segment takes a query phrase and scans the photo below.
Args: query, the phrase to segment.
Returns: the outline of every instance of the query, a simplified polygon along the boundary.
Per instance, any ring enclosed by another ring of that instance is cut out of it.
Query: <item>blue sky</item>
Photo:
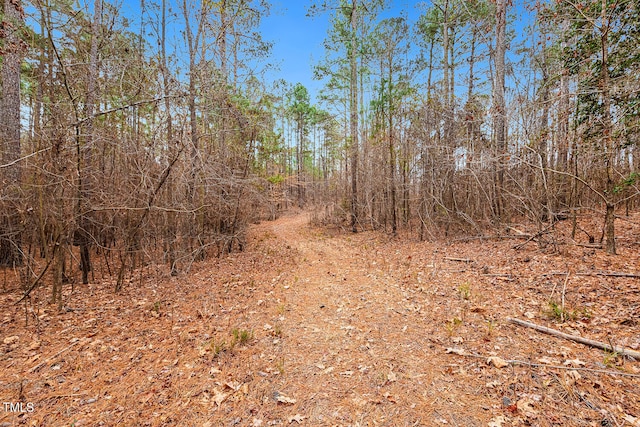
[[[307,10],[314,1],[318,3],[322,0],[271,0],[271,14],[263,17],[260,30],[264,39],[273,43],[271,56],[265,61],[278,67],[268,70],[265,75],[267,87],[274,81],[283,79],[292,84],[299,82],[308,88],[314,102],[318,101],[316,97],[324,83],[313,79],[313,67],[325,57],[323,42],[326,36],[331,16],[335,11],[329,11],[314,17],[307,17]],[[404,14],[408,19],[408,23],[412,28],[426,7],[431,6],[431,1],[417,0],[397,0],[388,2],[388,8],[380,14],[379,19]],[[184,52],[184,43],[181,32],[183,20],[177,5],[180,0],[168,0],[174,16],[169,16],[169,24],[173,27],[173,31],[169,30],[169,44],[178,52]],[[141,0],[107,0],[118,4],[121,14],[129,19],[132,32],[139,29]],[[511,14],[517,17],[511,24],[518,38],[522,38],[524,34],[524,24],[530,19],[523,6],[527,1],[519,0],[511,9]],[[146,20],[158,19],[158,10],[148,6]],[[91,13],[94,0],[81,0],[79,4]],[[440,53],[436,53],[435,63],[441,60]],[[150,46],[154,46],[157,41],[149,39]],[[463,61],[458,69],[459,73],[464,66]],[[196,3],[202,0],[186,0]],[[461,78],[456,84],[462,84]],[[514,55],[512,50],[508,55]],[[184,60],[182,66],[184,71]]]
[[[272,61],[278,65],[278,69],[269,72],[267,78],[274,80],[281,78],[293,84],[299,82],[305,85],[311,92],[315,93],[321,88],[321,83],[312,79],[313,71],[311,66],[323,56],[323,49],[322,44],[327,30],[329,17],[325,16],[311,18],[305,17],[310,1],[298,0],[300,1],[280,1],[273,4],[271,16],[264,18],[261,28],[265,39],[273,42]]]
[[[293,84],[299,82],[306,86],[313,99],[322,87],[322,82],[313,80],[313,66],[319,62],[324,56],[323,42],[327,33],[331,12],[327,12],[315,17],[306,17],[307,11],[313,0],[275,0],[272,5],[272,11],[270,16],[264,18],[261,27],[265,39],[274,43],[271,58],[272,62],[278,65],[280,69],[267,72],[267,79],[274,80],[281,78]],[[418,4],[425,2],[416,0],[401,0],[394,2],[381,16],[399,16],[402,10],[407,10],[410,24],[416,21],[419,15]]]

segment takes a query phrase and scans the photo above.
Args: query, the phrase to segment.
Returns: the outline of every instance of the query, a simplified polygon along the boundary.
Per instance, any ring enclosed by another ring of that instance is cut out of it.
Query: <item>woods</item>
[[[640,5],[638,1],[376,0],[140,0],[2,0],[0,14],[0,425],[282,426],[287,425],[640,426],[640,304]]]
[[[21,269],[25,290],[47,269],[50,273],[54,299],[59,301],[61,285],[76,278],[88,284],[98,263],[115,281],[117,291],[138,266],[151,262],[165,265],[173,276],[189,269],[194,262],[243,249],[248,223],[275,218],[290,206],[315,209],[324,221],[342,225],[354,231],[377,229],[421,240],[453,236],[480,236],[523,222],[545,231],[559,220],[571,219],[574,239],[580,240],[579,217],[596,214],[602,217],[602,235],[588,235],[588,243],[601,242],[608,254],[616,254],[616,218],[637,208],[639,194],[638,97],[638,6],[634,1],[562,2],[511,5],[505,1],[440,0],[399,11],[386,2],[319,2],[309,7],[310,19],[329,21],[324,58],[313,64],[315,77],[326,86],[318,95],[299,82],[266,81],[260,73],[270,67],[272,42],[260,34],[271,7],[267,1],[229,0],[214,2],[143,2],[134,15],[102,0],[78,5],[58,0],[41,2],[4,1],[2,32],[2,207],[0,258],[2,266]]]

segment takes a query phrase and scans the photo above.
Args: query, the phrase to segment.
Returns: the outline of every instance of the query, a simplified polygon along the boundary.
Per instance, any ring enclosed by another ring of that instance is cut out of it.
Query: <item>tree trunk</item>
[[[19,36],[23,21],[24,13],[20,0],[4,0],[4,18],[2,24],[4,32],[4,49],[0,73],[2,88],[0,95],[0,149],[2,153],[0,160],[5,167],[0,169],[2,185],[0,200],[7,202],[1,209],[0,230],[0,266],[16,266],[22,264],[20,219],[16,214],[16,206],[19,196],[22,173],[21,166],[18,161],[21,153],[20,132],[20,69],[24,47],[24,43]]]
[[[610,79],[608,67],[608,37],[610,24],[604,25],[608,22],[607,13],[607,0],[602,0],[601,25],[600,32],[601,30],[601,93],[603,105],[603,131],[605,163],[607,181],[606,186],[607,190],[605,194],[606,199],[605,230],[605,249],[608,254],[616,255],[616,251],[614,221],[615,217],[615,205],[612,199],[615,195],[614,186],[615,186],[613,172],[614,152],[613,139],[611,134],[612,124],[610,88]]]
[[[166,51],[166,18],[167,0],[162,0],[161,43],[161,54],[164,102],[167,125],[166,134],[169,158],[169,162],[175,156],[175,150],[173,138],[173,132],[171,106],[169,95],[170,91],[169,84],[170,79]],[[176,261],[176,250],[175,246],[177,237],[177,224],[175,212],[169,211],[167,214],[167,228],[166,233],[168,256],[168,261],[171,276],[177,276],[178,273]],[[173,196],[174,188],[173,177],[169,176],[167,181],[168,193],[168,203],[171,208],[173,205]]]
[[[352,0],[352,7],[350,19],[351,29],[350,64],[350,121],[351,147],[351,207],[350,211],[352,232],[357,232],[358,212],[357,175],[358,171],[358,153],[359,149],[358,142],[358,103],[357,60],[357,14],[358,0]]]
[[[89,246],[93,237],[90,234],[89,206],[88,199],[89,187],[88,176],[84,173],[90,168],[91,160],[91,153],[93,149],[95,127],[94,124],[95,104],[97,97],[98,57],[98,48],[100,33],[100,26],[102,11],[102,0],[94,0],[94,15],[91,28],[91,38],[89,62],[89,69],[87,75],[86,103],[84,112],[86,120],[83,128],[84,142],[78,155],[82,156],[78,160],[78,198],[77,205],[78,225],[76,242],[80,248],[82,277],[83,284],[88,284],[88,275],[91,268]]]
[[[503,195],[506,152],[507,151],[506,136],[506,114],[505,91],[505,65],[506,43],[506,16],[507,0],[496,0],[496,45],[494,63],[495,61],[494,107],[495,142],[497,159],[496,188],[496,213],[500,221],[504,213]]]

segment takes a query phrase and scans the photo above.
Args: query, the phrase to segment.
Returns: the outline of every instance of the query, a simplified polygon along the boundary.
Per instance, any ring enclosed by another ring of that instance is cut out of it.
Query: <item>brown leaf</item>
[[[213,391],[214,395],[213,400],[216,404],[219,407],[224,400],[228,397],[228,394],[226,394],[220,391],[216,388]]]
[[[306,417],[299,414],[298,414],[288,417],[288,421],[290,424],[294,422],[294,421],[299,424],[303,423],[302,422]]]
[[[487,359],[487,364],[492,365],[498,368],[502,368],[507,366],[510,364],[501,358],[496,356],[492,356]]]
[[[283,394],[279,393],[276,392],[276,400],[278,403],[289,404],[294,404],[296,403],[296,399],[291,398]]]

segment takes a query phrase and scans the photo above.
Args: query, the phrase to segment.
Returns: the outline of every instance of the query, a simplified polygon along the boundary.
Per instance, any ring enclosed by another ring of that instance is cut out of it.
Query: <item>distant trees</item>
[[[298,206],[303,208],[305,201],[305,180],[303,175],[305,171],[306,143],[307,136],[309,132],[309,125],[312,118],[313,111],[310,102],[310,98],[307,89],[302,84],[297,83],[293,88],[290,94],[290,101],[289,112],[293,118],[296,126],[296,137],[297,141],[296,148],[296,165]]]
[[[577,231],[576,218],[582,209],[603,208],[604,224],[601,239],[608,253],[615,253],[615,209],[623,203],[627,211],[638,201],[638,69],[640,62],[636,40],[639,33],[638,5],[632,1],[618,1],[538,3],[530,12],[538,12],[528,33],[515,34],[510,24],[510,12],[520,12],[523,6],[479,0],[437,0],[424,9],[413,31],[402,24],[403,18],[377,19],[378,3],[361,11],[350,2],[336,3],[331,28],[325,43],[328,57],[317,66],[317,77],[326,79],[327,106],[342,125],[346,143],[341,155],[359,164],[351,168],[349,191],[342,193],[350,208],[356,207],[358,225],[387,228],[396,235],[401,211],[403,228],[416,229],[420,238],[451,232],[476,233],[525,218],[544,230],[560,219],[571,218]],[[352,32],[351,11],[362,16]],[[351,51],[356,53],[357,74],[353,74]],[[342,172],[346,189],[346,163]],[[351,146],[354,133],[360,140]],[[351,130],[356,120],[359,131]],[[357,42],[357,50],[348,49]]]
[[[80,5],[58,0],[31,2],[26,24],[21,1],[5,0],[2,4],[0,131],[0,266],[21,269],[25,293],[46,280],[52,284],[52,301],[62,304],[62,284],[73,280],[78,269],[85,284],[99,274],[113,277],[117,291],[127,284],[134,270],[152,261],[166,266],[172,276],[188,269],[193,262],[244,248],[247,224],[260,218],[273,218],[289,206],[325,208],[328,217],[355,232],[366,227],[414,233],[421,239],[456,233],[484,234],[487,229],[526,219],[543,231],[566,217],[573,221],[574,238],[580,230],[577,219],[584,209],[602,212],[603,226],[600,239],[609,253],[616,253],[615,216],[638,206],[640,162],[640,44],[640,12],[634,0],[536,3],[532,30],[515,35],[510,14],[520,10],[502,0],[438,0],[424,8],[414,27],[406,16],[380,16],[387,2],[352,0],[318,2],[309,13],[327,13],[331,24],[325,40],[326,56],[313,70],[326,84],[315,106],[305,85],[278,81],[270,89],[253,70],[268,56],[270,45],[259,32],[261,19],[269,12],[269,3],[262,0],[190,1],[146,3],[135,31],[115,3],[99,0]]]
[[[640,51],[636,40],[640,32],[640,11],[637,2],[603,0],[596,2],[581,3],[559,2],[556,11],[570,23],[564,31],[562,38],[571,42],[564,50],[564,58],[569,74],[577,78],[576,110],[575,121],[577,132],[584,144],[591,144],[580,151],[591,151],[594,155],[594,167],[597,172],[585,177],[605,205],[604,235],[606,252],[616,254],[614,218],[616,205],[622,200],[620,183],[626,180],[635,171],[624,158],[624,154],[630,146],[637,145],[638,127],[637,122],[640,111],[640,96],[638,90],[640,63]]]

